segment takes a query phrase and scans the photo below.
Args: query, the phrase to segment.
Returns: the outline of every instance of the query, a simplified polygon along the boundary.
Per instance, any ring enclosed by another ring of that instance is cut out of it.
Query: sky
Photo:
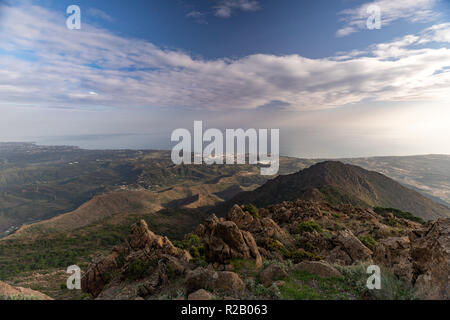
[[[193,129],[194,120],[202,120],[205,128],[280,128],[280,154],[300,157],[325,158],[441,153],[450,155],[450,0],[444,0],[332,0],[129,0],[68,0],[0,0],[0,141],[34,141],[44,144],[70,144],[88,148],[136,148],[171,149],[170,134],[176,128]],[[81,11],[81,30],[71,30],[66,27],[66,8],[77,4]],[[380,9],[381,25],[379,29],[367,28],[368,8],[374,5]]]

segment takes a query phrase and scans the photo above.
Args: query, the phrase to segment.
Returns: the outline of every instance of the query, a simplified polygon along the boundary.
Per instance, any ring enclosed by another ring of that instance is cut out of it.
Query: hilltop
[[[413,214],[427,220],[431,220],[443,217],[450,217],[450,209],[442,204],[436,203],[413,190],[407,188],[395,181],[377,172],[369,171],[353,165],[344,164],[337,161],[325,161],[293,174],[276,177],[255,190],[241,193],[235,196],[224,205],[225,209],[235,203],[253,203],[258,206],[263,206],[298,199],[321,201],[333,204],[350,204],[357,207],[367,208],[380,207],[396,208]]]

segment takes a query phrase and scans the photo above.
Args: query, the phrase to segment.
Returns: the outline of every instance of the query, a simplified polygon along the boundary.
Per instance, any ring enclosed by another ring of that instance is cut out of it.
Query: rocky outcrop
[[[365,246],[353,233],[352,230],[345,230],[339,231],[333,240],[335,247],[330,253],[327,258],[327,260],[334,263],[338,263],[344,265],[348,265],[360,262],[366,262],[371,260],[372,251]]]
[[[200,289],[188,295],[188,300],[199,301],[211,300],[212,299],[212,295],[207,291],[203,289]]]
[[[449,299],[449,232],[450,218],[423,225],[387,214],[382,216],[369,209],[359,209],[349,205],[339,207],[303,201],[283,202],[283,203],[251,213],[245,210],[243,206],[234,205],[224,219],[212,215],[192,233],[177,245],[193,252],[194,260],[187,251],[175,246],[168,238],[153,234],[143,220],[132,226],[130,235],[123,245],[115,247],[108,256],[95,259],[83,276],[82,283],[83,289],[98,299],[116,299],[157,298],[168,296],[168,289],[173,299],[207,300],[213,297],[232,298],[254,298],[256,288],[262,284],[266,289],[256,291],[270,293],[270,297],[279,296],[279,289],[299,275],[294,272],[304,272],[326,278],[347,277],[346,266],[370,263],[382,266],[409,286],[408,295],[414,289],[418,298],[427,299]],[[302,285],[309,285],[314,289],[318,279],[302,280]],[[260,271],[264,257],[269,266]],[[332,264],[343,266],[339,271]]]
[[[223,293],[230,295],[237,295],[242,294],[245,289],[245,284],[237,274],[233,272],[227,271],[217,271],[200,267],[196,269],[187,273],[185,281],[185,285],[187,293],[191,293],[201,289],[207,290],[212,292],[216,292]]]
[[[157,267],[151,273],[148,278],[143,281],[138,288],[138,294],[141,296],[149,296],[153,294],[158,292],[162,288],[170,284],[170,281],[183,276],[189,270],[189,266],[183,261],[173,256],[167,255],[162,255],[157,263]]]
[[[294,243],[294,241],[292,237],[278,225],[275,221],[268,217],[255,217],[248,212],[243,210],[243,207],[236,205],[234,205],[227,214],[225,218],[229,221],[233,221],[240,229],[250,232],[254,237],[258,244],[264,243],[268,238],[272,238],[277,240],[288,246]]]
[[[208,261],[213,263],[228,264],[229,261],[233,259],[254,259],[257,267],[262,266],[262,259],[256,243],[251,233],[250,232],[239,229],[235,222],[222,219],[218,219],[214,214],[205,221],[204,225],[198,227],[196,233],[204,241],[205,247],[205,253]]]
[[[19,300],[54,300],[46,295],[42,293],[28,288],[16,287],[10,285],[0,281],[0,300],[6,300],[10,299]]]
[[[374,261],[386,267],[398,277],[413,286],[417,297],[423,299],[440,299],[449,300],[450,294],[450,219],[441,219],[437,221],[426,225],[422,228],[411,231],[408,237],[391,237],[386,239],[382,239],[374,251]]]
[[[342,274],[335,268],[329,264],[325,262],[321,261],[305,261],[300,263],[293,266],[291,271],[296,271],[305,272],[323,277],[342,277]]]
[[[288,277],[288,275],[285,269],[281,266],[277,264],[274,264],[270,265],[261,272],[260,277],[261,281],[264,286],[268,287],[275,281],[284,279]]]
[[[413,239],[411,247],[411,258],[413,266],[417,273],[417,277],[415,283],[415,287],[417,296],[423,299],[450,299],[450,219],[441,219],[431,224],[421,235],[414,239],[417,234],[410,235]]]
[[[101,293],[103,289],[112,280],[112,275],[117,274],[123,278],[128,274],[136,272],[135,267],[137,262],[140,268],[149,268],[154,267],[151,273],[152,279],[144,286],[147,291],[151,292],[155,286],[161,285],[167,282],[167,271],[178,273],[182,273],[187,269],[187,264],[191,258],[189,253],[174,246],[170,240],[166,237],[156,235],[148,229],[146,222],[142,220],[131,227],[131,234],[122,246],[115,247],[109,256],[95,258],[82,278],[82,287],[84,291],[89,293],[96,297]],[[150,273],[147,269],[142,272]]]
[[[392,237],[380,240],[379,245],[374,250],[374,261],[388,268],[401,279],[409,283],[413,282],[414,276],[414,270],[410,254],[411,242],[408,237]]]

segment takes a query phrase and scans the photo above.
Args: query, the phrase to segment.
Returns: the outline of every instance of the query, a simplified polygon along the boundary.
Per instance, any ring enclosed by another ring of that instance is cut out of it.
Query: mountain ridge
[[[339,161],[325,161],[313,165],[308,168],[292,174],[274,178],[255,190],[240,193],[225,203],[219,211],[222,212],[236,203],[241,204],[252,203],[258,206],[265,206],[277,203],[299,199],[305,200],[324,201],[334,204],[343,203],[366,208],[379,206],[390,207],[410,212],[415,215],[425,219],[436,219],[442,217],[450,217],[450,209],[442,204],[436,203],[417,192],[408,188],[378,172],[366,170],[355,165],[345,164]]]

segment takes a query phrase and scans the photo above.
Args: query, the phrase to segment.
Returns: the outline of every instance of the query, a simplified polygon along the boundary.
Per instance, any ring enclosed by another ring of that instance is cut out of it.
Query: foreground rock
[[[371,261],[372,251],[368,248],[355,236],[351,230],[342,230],[344,231],[339,231],[337,235],[333,240],[335,247],[330,253],[329,257],[327,260],[334,263],[338,263],[342,265],[350,265],[359,262],[367,262]]]
[[[374,260],[379,263],[387,267],[396,275],[405,282],[410,283],[414,282],[414,269],[410,254],[411,244],[410,238],[406,236],[404,237],[393,237],[381,240],[379,245],[374,251]]]
[[[414,297],[425,299],[449,299],[449,281],[450,219],[443,219],[423,225],[390,214],[380,215],[369,209],[361,209],[348,205],[335,207],[322,203],[303,201],[290,201],[256,211],[254,207],[234,205],[224,219],[212,215],[191,234],[175,246],[168,238],[153,234],[143,220],[132,226],[130,236],[123,245],[115,247],[108,256],[95,259],[83,276],[82,289],[98,299],[176,299],[207,300],[213,297],[228,299],[281,298],[285,284],[307,286],[320,297],[321,286],[316,283],[324,279],[302,279],[296,271],[317,275],[323,278],[342,278],[337,282],[348,281],[346,269],[367,264],[377,264],[396,276],[393,281],[400,281],[386,290],[404,290],[384,297]],[[360,287],[351,292],[344,292],[336,297],[357,298]],[[342,265],[342,274],[332,264]],[[262,271],[263,257],[268,266]],[[362,273],[363,281],[367,280],[367,275]],[[350,287],[355,282],[350,278]],[[332,282],[336,279],[325,279]]]
[[[212,299],[212,295],[207,291],[203,289],[201,289],[189,294],[188,299],[188,300],[199,301],[211,300]]]
[[[194,270],[187,273],[185,282],[185,286],[188,294],[200,289],[204,289],[210,291],[234,296],[242,294],[245,289],[245,284],[237,274],[233,272],[225,271],[218,271],[202,268],[198,268]]]
[[[417,296],[423,299],[437,299],[450,300],[450,219],[441,219],[434,223],[422,234],[412,241],[411,256],[414,268],[418,273],[415,283],[415,287]],[[411,237],[413,238],[418,234],[412,234]]]
[[[122,246],[115,247],[110,255],[95,259],[83,276],[82,281],[82,286],[83,290],[97,297],[111,280],[111,274],[119,274],[122,279],[127,277],[136,278],[146,274],[151,275],[151,279],[143,285],[144,289],[149,293],[153,292],[156,287],[163,285],[168,282],[169,276],[168,271],[176,273],[183,274],[191,257],[187,251],[176,248],[168,238],[156,235],[148,229],[147,223],[143,220],[131,227],[131,235]]]
[[[262,271],[260,275],[261,280],[262,284],[266,287],[269,287],[275,281],[284,279],[288,277],[288,275],[285,269],[281,266],[277,264],[272,264]]]
[[[233,259],[254,259],[257,267],[262,266],[262,258],[258,249],[258,247],[251,233],[250,232],[239,229],[235,222],[222,219],[218,219],[214,214],[205,221],[205,223],[197,228],[196,233],[199,237],[203,239],[205,246],[205,253],[208,261],[222,264],[226,264]]]
[[[375,250],[374,255],[374,261],[387,267],[396,275],[401,279],[413,286],[417,297],[421,299],[437,299],[446,300],[450,299],[450,219],[441,219],[437,221],[427,224],[422,228],[411,231],[408,237],[394,237],[383,239]]]
[[[292,267],[292,271],[299,271],[317,275],[323,277],[342,277],[342,275],[339,271],[329,264],[325,262],[321,261],[306,261],[295,265]]]
[[[0,281],[0,300],[54,300],[46,295],[42,293],[28,288],[16,287],[12,286]]]

